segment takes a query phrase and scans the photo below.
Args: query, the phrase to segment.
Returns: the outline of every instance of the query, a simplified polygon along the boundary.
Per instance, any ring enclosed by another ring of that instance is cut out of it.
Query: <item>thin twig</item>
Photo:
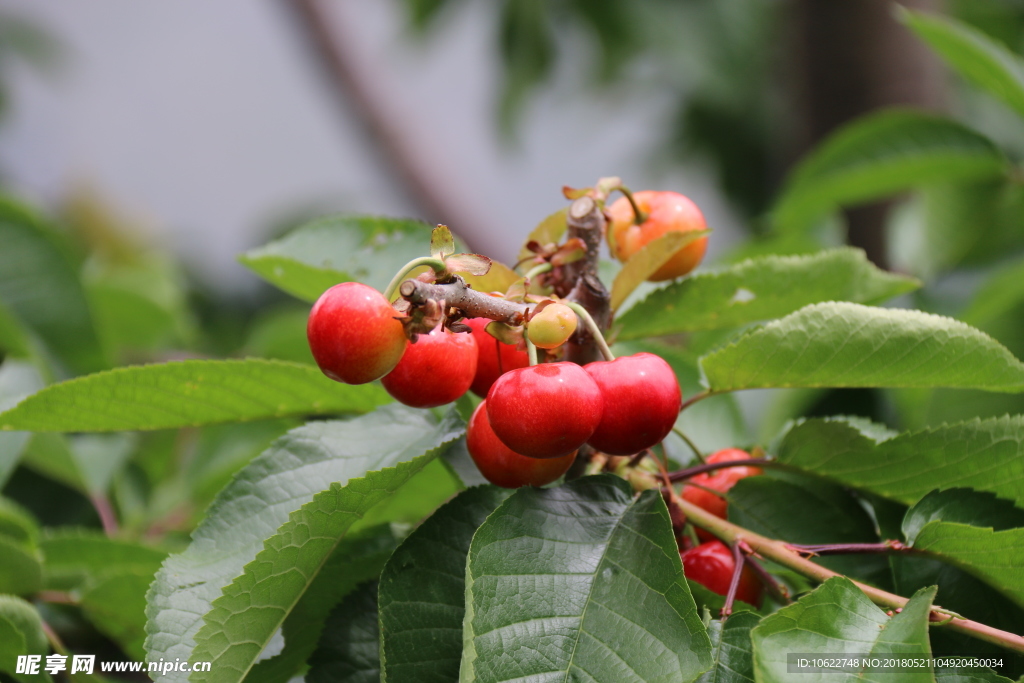
[[[731,547],[734,563],[734,568],[729,587],[725,597],[725,601],[720,611],[720,618],[724,620],[732,613],[732,609],[744,567],[745,563],[745,557],[740,542],[734,542]]]
[[[698,460],[702,463],[706,463],[707,462],[706,458],[702,452],[690,438],[680,429],[676,426],[673,426],[672,431],[684,440],[684,441],[693,452]]]
[[[772,466],[777,464],[776,461],[766,458],[749,458],[747,459],[740,459],[710,463],[706,463],[686,468],[669,473],[669,481],[676,482],[687,479],[700,474],[721,469],[742,466],[750,466],[754,467],[763,466]]]
[[[116,535],[119,529],[118,521],[112,505],[109,499],[103,494],[93,494],[90,499],[99,517],[105,533],[108,537]]]
[[[711,396],[716,393],[708,390],[703,392],[698,393],[682,403],[680,409],[680,413],[695,403]]]

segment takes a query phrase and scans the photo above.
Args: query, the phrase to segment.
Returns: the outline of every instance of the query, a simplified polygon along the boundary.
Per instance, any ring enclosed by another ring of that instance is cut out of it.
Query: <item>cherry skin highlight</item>
[[[700,584],[712,591],[723,596],[727,595],[735,569],[735,562],[732,551],[724,543],[716,539],[681,552],[684,574],[687,578]],[[743,568],[736,594],[736,599],[756,607],[760,606],[763,587],[756,573],[749,566]]]
[[[603,401],[600,389],[590,376],[581,366],[568,362],[555,362],[514,370],[499,377],[487,395],[487,410],[491,426],[499,439],[515,452],[533,458],[551,458],[563,456],[579,448],[589,439],[600,422],[603,410]]]
[[[626,197],[620,197],[607,210],[611,220],[608,226],[609,245],[614,256],[620,261],[625,262],[648,243],[669,232],[684,232],[707,229],[703,214],[690,199],[679,193],[664,191],[642,191],[634,193],[634,199],[647,218],[642,224],[636,225],[634,210]],[[707,235],[682,247],[663,265],[649,277],[649,281],[662,281],[676,278],[691,272],[702,260],[707,248]]]
[[[643,352],[613,360],[589,363],[584,368],[600,388],[604,402],[603,416],[597,428],[587,443],[600,451],[613,455],[630,455],[661,442],[674,426],[681,406],[682,394],[674,372],[667,362],[653,354]]]
[[[486,397],[490,388],[497,379],[504,373],[515,369],[527,367],[529,363],[527,351],[517,349],[514,345],[504,344],[489,334],[485,330],[486,325],[492,321],[486,318],[473,318],[462,321],[472,329],[472,333],[477,343],[478,357],[476,374],[471,386],[471,391],[481,397]]]
[[[540,486],[553,482],[563,475],[572,464],[576,456],[576,451],[560,457],[543,459],[527,457],[513,451],[498,439],[493,430],[488,419],[485,399],[475,410],[469,421],[467,429],[467,446],[473,460],[484,477],[491,483],[504,488],[516,488],[527,485]]]
[[[410,344],[395,369],[382,378],[382,384],[389,394],[404,405],[420,408],[430,408],[446,404],[456,400],[468,391],[477,371],[477,353],[476,342],[471,333],[455,333],[442,329],[436,329],[427,334],[419,334],[415,342]]]
[[[395,368],[408,345],[403,326],[396,318],[398,314],[380,292],[364,284],[353,282],[345,282],[331,287],[322,294],[312,308],[307,323],[307,337],[313,357],[325,375],[337,381],[349,384],[362,384],[381,378]]]

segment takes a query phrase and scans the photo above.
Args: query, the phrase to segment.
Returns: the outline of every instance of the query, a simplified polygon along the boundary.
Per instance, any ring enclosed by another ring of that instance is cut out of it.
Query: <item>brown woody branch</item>
[[[421,305],[431,301],[444,301],[446,305],[460,310],[468,317],[482,317],[514,325],[521,325],[534,305],[510,301],[474,290],[456,275],[452,283],[442,284],[432,284],[413,279],[406,280],[399,287],[400,295],[414,305]]]

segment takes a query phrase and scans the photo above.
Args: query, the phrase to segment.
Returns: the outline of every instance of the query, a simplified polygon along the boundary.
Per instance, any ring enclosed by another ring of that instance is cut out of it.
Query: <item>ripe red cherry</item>
[[[527,353],[516,348],[516,346],[502,343],[485,331],[486,325],[492,321],[487,318],[473,318],[462,321],[470,327],[478,348],[478,358],[476,375],[470,388],[477,396],[486,397],[490,388],[500,375],[511,370],[527,367],[529,362]]]
[[[477,359],[476,341],[470,333],[455,333],[442,329],[436,329],[427,334],[420,334],[414,343],[409,345],[397,366],[388,374],[382,378],[382,384],[389,394],[404,405],[420,408],[431,408],[449,403],[459,398],[468,390],[476,373]]]
[[[467,429],[467,446],[471,456],[483,476],[493,484],[506,488],[516,488],[527,485],[540,486],[553,482],[564,474],[572,464],[576,455],[576,451],[560,457],[543,459],[527,457],[513,451],[498,439],[493,430],[488,419],[485,399],[475,410],[470,419]]]
[[[603,401],[600,389],[590,376],[581,366],[568,362],[557,362],[528,367],[507,372],[496,380],[487,396],[487,410],[491,426],[499,439],[517,453],[536,458],[551,458],[563,456],[579,448],[589,439],[601,421]]]
[[[719,540],[713,540],[681,552],[684,573],[687,578],[700,584],[712,591],[723,596],[727,595],[735,568],[735,561],[731,550]],[[748,566],[742,570],[736,594],[736,599],[756,607],[760,605],[763,587],[755,572]]]
[[[694,476],[689,481],[709,489],[725,493],[735,485],[737,481],[746,477],[762,474],[762,470],[756,467],[740,466],[722,469]],[[682,497],[687,501],[692,503],[723,519],[726,519],[727,509],[727,501],[709,492],[693,486],[686,486],[683,491]],[[708,463],[717,463],[735,460],[750,459],[752,455],[740,449],[731,448],[718,451],[706,459]],[[703,530],[699,530],[700,535],[707,534]]]
[[[590,362],[585,368],[601,390],[605,406],[600,424],[587,442],[597,450],[614,455],[630,455],[661,442],[671,430],[679,414],[682,396],[676,376],[668,363],[656,355],[642,352],[631,356],[620,357],[613,361]]]
[[[350,384],[362,384],[381,378],[395,368],[408,345],[403,326],[396,318],[397,313],[380,292],[364,284],[353,282],[346,282],[334,286],[325,291],[313,306],[307,324],[307,337],[314,358],[324,374],[334,380]]]
[[[634,193],[634,199],[648,218],[641,224],[637,226],[633,208],[625,197],[618,198],[607,210],[611,219],[608,229],[609,244],[615,257],[623,263],[648,243],[669,232],[684,232],[706,229],[706,222],[700,210],[690,199],[679,193],[664,191],[641,191]],[[700,263],[706,250],[707,240],[706,235],[688,244],[680,249],[647,280],[654,281],[669,280],[689,273]]]

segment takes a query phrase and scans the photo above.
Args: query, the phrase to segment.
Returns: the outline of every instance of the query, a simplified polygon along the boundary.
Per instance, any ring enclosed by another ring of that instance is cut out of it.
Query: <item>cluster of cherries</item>
[[[491,321],[482,317],[463,321],[472,331],[456,333],[440,327],[410,342],[394,308],[381,293],[365,285],[348,281],[328,289],[313,306],[306,331],[314,358],[327,377],[349,384],[361,384],[380,379],[387,392],[402,404],[426,409],[450,403],[470,390],[484,399],[473,412],[467,428],[467,448],[485,479],[505,488],[548,484],[565,474],[584,444],[611,456],[635,455],[662,441],[675,425],[683,398],[673,370],[662,358],[646,352],[583,366],[568,362],[553,362],[530,366],[527,353],[490,335],[485,328]],[[608,242],[614,256],[623,261],[668,231],[704,230],[705,221],[694,203],[674,192],[636,192],[631,203],[625,197],[609,206]],[[732,551],[708,533],[698,528],[699,546],[682,536],[680,552],[686,576],[725,596],[736,566]],[[727,502],[720,496],[743,477],[761,473],[755,467],[734,467],[692,477],[684,489],[683,498],[724,519]],[[558,303],[538,307],[526,333],[539,348],[552,348],[563,343],[576,327],[575,313]],[[689,272],[702,260],[706,246],[706,236],[686,245],[648,279],[655,281],[673,279]],[[763,586],[748,566],[742,572],[736,598],[750,604],[759,604]],[[750,457],[744,450],[728,449],[710,456],[709,463]]]

